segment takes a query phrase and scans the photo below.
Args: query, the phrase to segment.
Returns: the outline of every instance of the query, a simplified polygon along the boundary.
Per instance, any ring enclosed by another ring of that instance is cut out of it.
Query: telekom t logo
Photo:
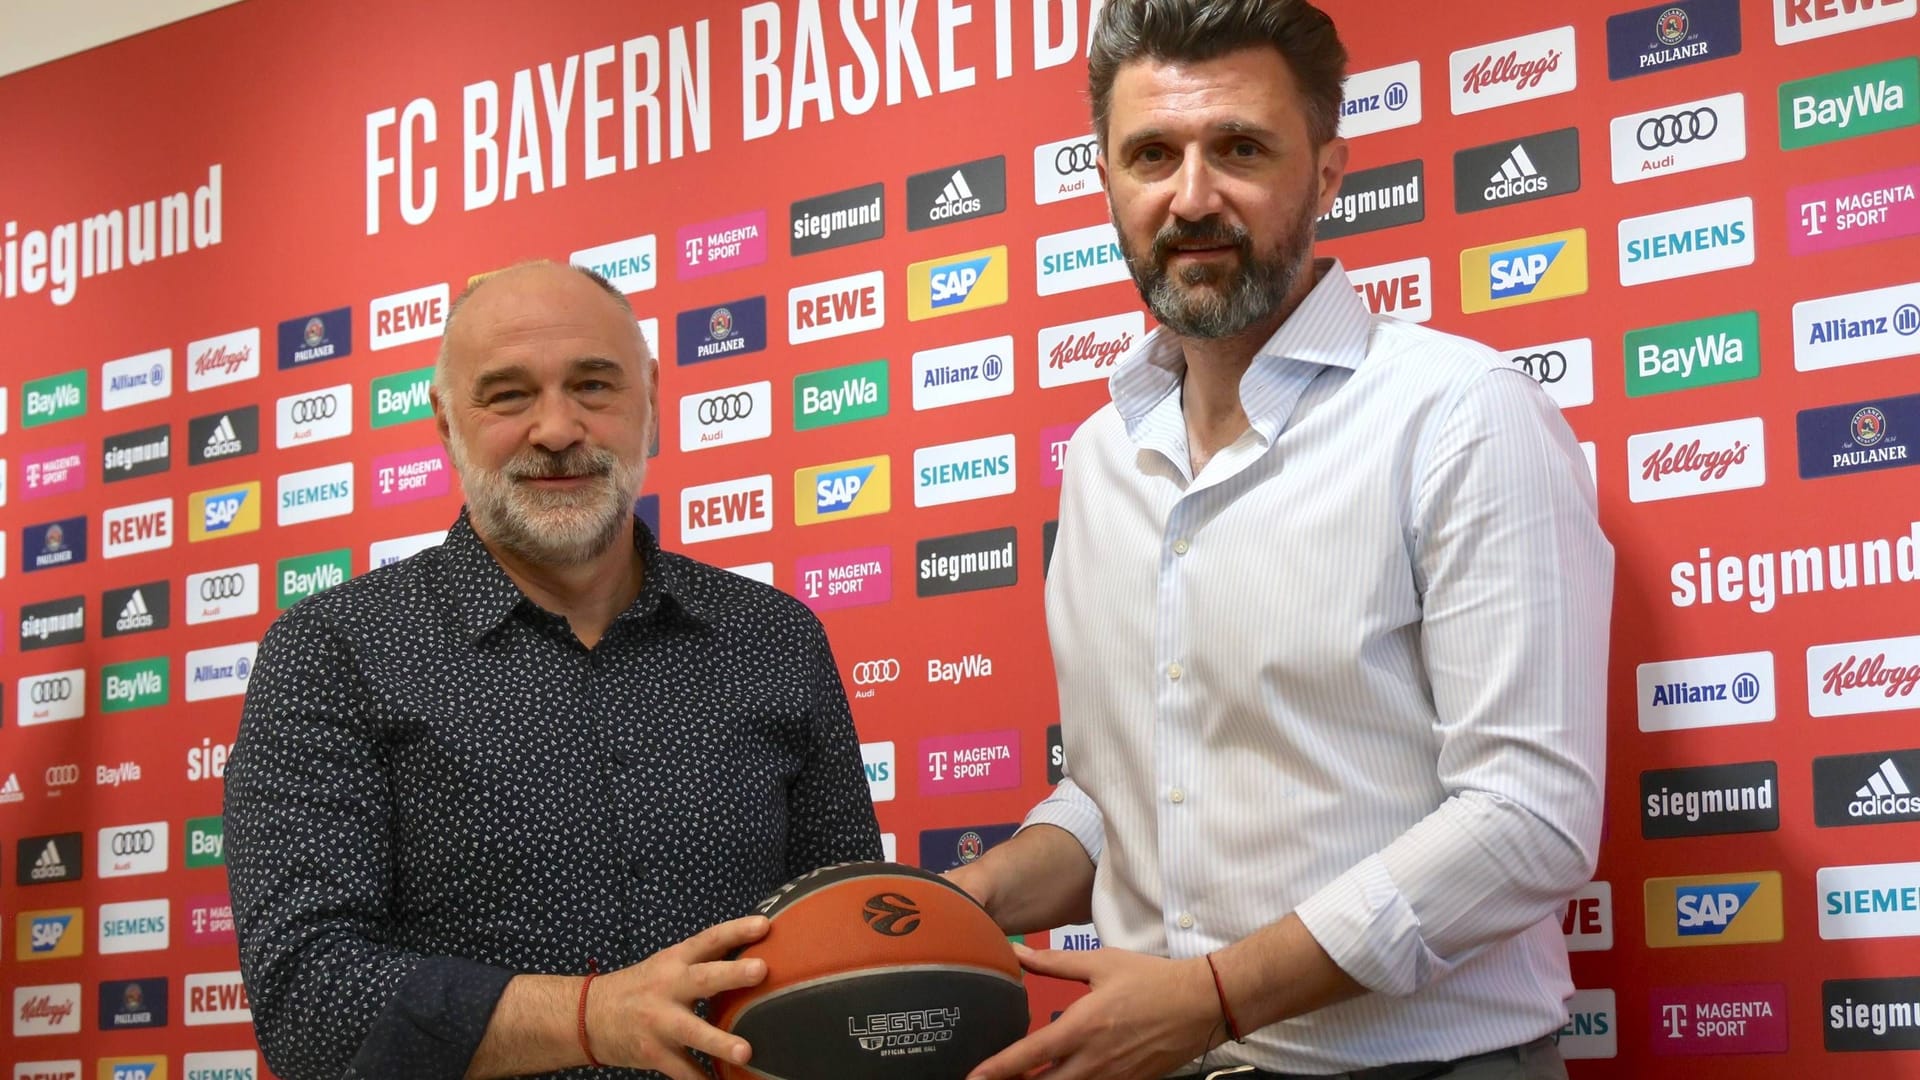
[[[686,262],[690,265],[696,265],[700,263],[703,250],[703,241],[699,238],[690,238],[685,243]]]
[[[1688,1022],[1686,1018],[1687,1008],[1685,1004],[1670,1004],[1662,1006],[1663,1017],[1662,1022],[1667,1030],[1669,1038],[1681,1038]]]
[[[390,466],[380,468],[378,481],[382,494],[390,494],[394,489],[396,469]]]
[[[1824,201],[1801,204],[1801,222],[1809,237],[1821,235],[1828,216],[1828,211]]]
[[[928,766],[931,775],[930,779],[934,781],[940,781],[946,778],[948,751],[931,751],[928,755]]]
[[[817,599],[820,594],[820,588],[824,575],[821,570],[812,569],[805,571],[805,586],[809,599]]]

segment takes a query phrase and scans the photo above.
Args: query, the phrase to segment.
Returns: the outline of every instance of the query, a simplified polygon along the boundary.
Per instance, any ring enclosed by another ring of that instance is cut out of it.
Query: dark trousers
[[[1336,1074],[1285,1073],[1254,1069],[1226,1069],[1181,1075],[1170,1080],[1342,1080],[1518,1080],[1567,1080],[1567,1072],[1553,1036],[1549,1035],[1521,1045],[1471,1056],[1449,1062],[1416,1062],[1373,1067]]]

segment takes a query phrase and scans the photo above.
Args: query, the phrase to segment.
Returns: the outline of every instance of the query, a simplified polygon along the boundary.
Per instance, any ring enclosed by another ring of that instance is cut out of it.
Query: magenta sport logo
[[[794,577],[796,596],[814,611],[825,611],[856,606],[884,603],[891,599],[892,562],[890,547],[878,546],[800,558],[797,562]]]
[[[1788,190],[1786,202],[1790,254],[1797,256],[1894,238],[1920,234],[1920,164],[1885,171],[1802,186]]]
[[[1649,992],[1651,1017],[1650,1042],[1656,1055],[1681,1055],[1752,1053],[1784,1053],[1788,1046],[1786,986],[1778,983],[1755,983],[1654,988]]]
[[[188,945],[213,945],[232,944],[236,941],[231,902],[228,894],[212,894],[188,897],[186,904],[186,928]]]
[[[84,487],[85,467],[87,448],[85,444],[73,444],[23,455],[21,461],[21,497],[30,499],[79,490]]]
[[[450,465],[441,446],[435,445],[376,457],[371,466],[372,505],[376,507],[395,505],[450,493]]]
[[[919,791],[924,795],[945,795],[1015,788],[1020,784],[1019,746],[1020,734],[1016,729],[922,739],[919,744],[921,767]]]
[[[1078,422],[1044,428],[1040,433],[1041,482],[1043,487],[1059,487],[1062,483],[1062,475],[1065,465],[1068,442],[1079,427]]]
[[[689,280],[764,263],[767,258],[767,212],[763,209],[747,213],[686,226],[677,231],[679,280]]]

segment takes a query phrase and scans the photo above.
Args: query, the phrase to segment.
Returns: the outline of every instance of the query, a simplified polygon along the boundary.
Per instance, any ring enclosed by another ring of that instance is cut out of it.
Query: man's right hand
[[[756,986],[766,977],[765,961],[757,959],[725,960],[728,952],[764,938],[770,925],[767,918],[756,915],[721,923],[656,953],[641,963],[595,978],[588,991],[587,1030],[594,1056],[604,1065],[656,1070],[675,1080],[708,1080],[705,1070],[688,1054],[689,1048],[735,1064],[746,1064],[752,1052],[746,1040],[710,1025],[693,1011],[694,1003],[726,991]]]

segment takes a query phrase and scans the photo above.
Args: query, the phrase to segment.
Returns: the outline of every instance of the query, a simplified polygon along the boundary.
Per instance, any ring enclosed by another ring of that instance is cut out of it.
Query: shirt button
[[[1169,798],[1172,803],[1179,804],[1183,803],[1186,797],[1183,788],[1174,787],[1169,794]]]
[[[1184,671],[1181,665],[1177,662],[1173,662],[1168,665],[1166,669],[1167,676],[1170,680],[1177,681],[1183,676]]]
[[[1176,555],[1183,556],[1190,550],[1190,542],[1184,538],[1176,541],[1173,545],[1173,550]]]
[[[1195,924],[1195,918],[1190,914],[1183,913],[1179,917],[1177,921],[1179,927],[1184,930],[1191,930]]]

